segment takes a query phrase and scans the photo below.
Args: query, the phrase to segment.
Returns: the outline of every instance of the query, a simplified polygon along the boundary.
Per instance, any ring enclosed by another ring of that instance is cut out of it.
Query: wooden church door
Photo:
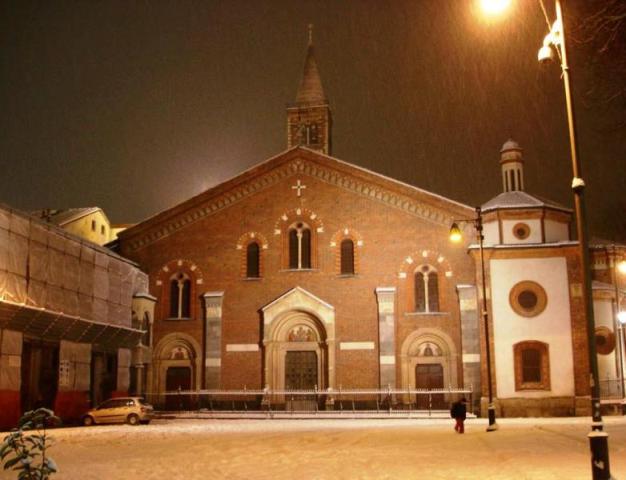
[[[285,390],[313,390],[318,384],[317,352],[313,351],[288,351],[285,358]],[[314,395],[310,396],[300,395],[291,397],[286,395],[286,409],[291,410],[301,410],[312,411],[316,409],[316,399]]]
[[[288,390],[313,390],[317,384],[317,355],[315,351],[290,351],[286,353],[285,364],[285,388]]]
[[[166,380],[166,391],[171,393],[176,391],[180,388],[181,391],[191,390],[191,367],[170,367],[167,369]],[[173,394],[171,395],[167,395],[166,402],[166,410],[189,410],[190,398],[188,395],[179,395]]]
[[[418,364],[416,367],[416,389],[441,389],[444,387],[443,372],[443,366],[440,364]],[[432,403],[430,408],[437,409],[445,408],[445,407],[443,394],[432,394],[431,399]],[[429,405],[428,395],[422,394],[417,396],[417,409],[428,409]]]

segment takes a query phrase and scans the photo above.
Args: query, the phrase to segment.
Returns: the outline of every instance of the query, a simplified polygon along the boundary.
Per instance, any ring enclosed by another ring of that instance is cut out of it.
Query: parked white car
[[[107,400],[103,402],[96,408],[88,411],[82,418],[83,425],[88,426],[95,424],[114,423],[127,423],[131,425],[137,425],[141,423],[147,424],[151,421],[153,413],[153,407],[140,397],[120,397]]]

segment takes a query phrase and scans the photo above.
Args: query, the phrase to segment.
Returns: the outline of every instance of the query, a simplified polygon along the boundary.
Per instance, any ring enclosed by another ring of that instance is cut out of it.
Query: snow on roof
[[[397,185],[408,188],[413,191],[464,209],[474,210],[472,207],[444,196],[429,191],[387,176],[357,165],[337,158],[319,151],[308,148],[301,145],[296,145],[281,152],[267,159],[252,165],[246,169],[218,183],[180,203],[149,216],[140,222],[119,233],[119,237],[125,237],[133,234],[135,230],[160,217],[164,218],[172,211],[181,205],[188,204],[199,201],[211,192],[228,183],[244,177],[254,171],[290,153],[298,150],[305,151],[324,158],[336,163],[390,182]]]
[[[73,208],[57,210],[45,209],[38,210],[31,212],[31,215],[36,216],[37,218],[45,220],[58,226],[62,226],[73,221],[95,212],[101,211],[101,207],[84,207],[80,208]]]
[[[493,198],[481,206],[483,212],[499,209],[532,208],[540,208],[545,207],[571,213],[572,209],[568,208],[550,200],[544,199],[540,197],[532,195],[522,191],[512,191],[508,192],[504,192]]]

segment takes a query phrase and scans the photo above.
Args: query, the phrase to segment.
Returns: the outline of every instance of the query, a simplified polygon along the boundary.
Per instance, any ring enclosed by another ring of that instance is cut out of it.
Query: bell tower
[[[500,151],[501,155],[500,163],[502,171],[503,192],[518,191],[524,191],[524,179],[523,170],[524,162],[522,154],[522,149],[516,141],[509,139],[502,147]]]
[[[288,148],[300,145],[319,151],[327,155],[331,155],[331,130],[332,122],[330,106],[324,93],[317,63],[315,59],[312,34],[313,26],[309,25],[309,32],[308,45],[303,73],[294,103],[287,106],[287,140]]]

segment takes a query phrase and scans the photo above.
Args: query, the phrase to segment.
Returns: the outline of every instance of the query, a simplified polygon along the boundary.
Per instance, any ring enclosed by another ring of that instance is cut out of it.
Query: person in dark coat
[[[456,432],[462,434],[464,433],[464,422],[466,418],[467,412],[467,400],[463,397],[452,405],[450,413],[452,418],[456,419],[455,430]]]

